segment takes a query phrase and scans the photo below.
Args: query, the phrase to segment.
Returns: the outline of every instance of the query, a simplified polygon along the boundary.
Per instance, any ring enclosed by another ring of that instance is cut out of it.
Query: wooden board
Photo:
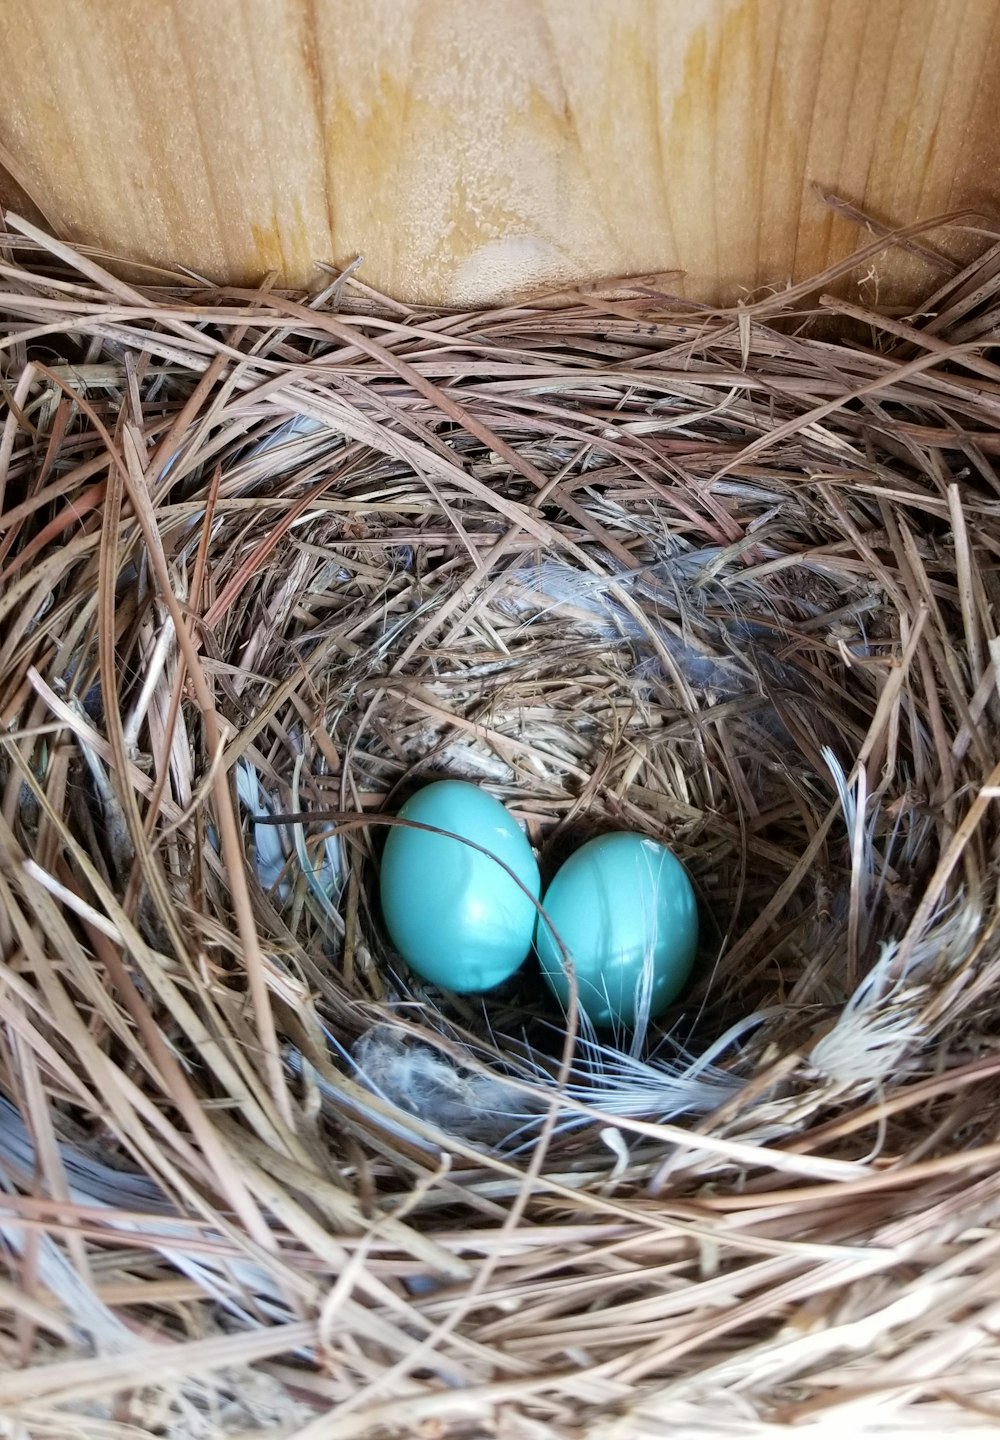
[[[310,283],[318,260],[341,264],[361,253],[368,282],[403,299],[475,305],[558,284],[654,270],[682,270],[690,296],[729,303],[748,289],[811,275],[858,243],[858,228],[823,205],[810,184],[815,181],[889,222],[904,223],[962,206],[995,207],[1000,189],[1000,0],[29,0],[0,0],[0,162],[59,233],[134,259],[188,267],[212,279],[251,283],[273,268],[290,284]],[[923,282],[914,261],[876,268],[865,283],[882,298]]]

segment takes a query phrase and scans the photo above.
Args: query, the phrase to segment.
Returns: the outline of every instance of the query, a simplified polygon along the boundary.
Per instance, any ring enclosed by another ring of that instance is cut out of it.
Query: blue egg
[[[676,999],[691,975],[698,944],[698,919],[695,895],[684,867],[668,848],[638,834],[616,833],[590,840],[569,857],[553,879],[543,899],[543,911],[573,959],[581,1009],[596,1027],[634,1026],[638,1014],[659,1015]],[[569,1005],[570,983],[551,926],[539,917],[535,942],[545,980],[566,1009]]]
[[[475,785],[451,779],[431,784],[415,794],[400,811],[400,818],[448,832],[448,837],[401,826],[391,828],[382,857],[380,892],[384,921],[394,944],[413,971],[429,982],[458,993],[486,991],[505,981],[519,968],[531,949],[541,879],[533,852],[522,830],[501,804]],[[523,884],[527,894],[496,860],[504,862]],[[490,853],[484,854],[462,841],[472,841]]]

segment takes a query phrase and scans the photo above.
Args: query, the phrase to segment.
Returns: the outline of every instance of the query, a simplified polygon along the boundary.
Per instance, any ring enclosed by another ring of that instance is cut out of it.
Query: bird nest
[[[549,1437],[766,1436],[794,1422],[807,1433],[993,1430],[1000,1392],[995,1256],[1000,1239],[997,879],[1000,368],[990,358],[1000,267],[995,254],[964,269],[938,254],[943,282],[914,319],[823,298],[826,279],[728,313],[682,304],[649,281],[470,315],[405,309],[342,274],[316,295],[212,289],[166,273],[132,285],[12,216],[0,297],[0,568],[0,1230],[5,1258],[0,1407],[20,1436]],[[407,973],[380,924],[376,880],[385,824],[414,787],[448,775],[480,783],[522,822],[546,875],[589,836],[627,828],[668,843],[689,868],[704,918],[695,982],[664,1017],[631,1033],[595,1033],[560,1012],[531,965],[488,997],[444,995]]]

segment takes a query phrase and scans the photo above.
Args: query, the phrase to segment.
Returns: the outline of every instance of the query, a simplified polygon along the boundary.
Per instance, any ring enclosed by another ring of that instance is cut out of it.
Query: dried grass
[[[0,296],[0,716],[0,1086],[0,1230],[10,1276],[0,1286],[0,1408],[11,1436],[157,1436],[675,1436],[994,1431],[1000,1410],[997,852],[1000,367],[990,358],[1000,291],[1000,245],[965,270],[950,268],[918,317],[881,316],[806,288],[725,314],[680,306],[649,281],[481,314],[415,313],[337,275],[322,296],[208,290],[160,273],[142,290],[10,216]],[[530,974],[487,1005],[428,994],[398,972],[372,906],[379,823],[409,786],[445,772],[479,780],[523,818],[546,866],[595,829],[633,827],[666,839],[688,864],[713,923],[698,983],[643,1055],[569,1049]],[[452,1076],[467,1116],[497,1084],[526,1114],[521,1140],[491,1143],[364,1090],[345,1055],[360,1035],[390,1017],[389,1045]],[[855,338],[833,343],[814,320],[832,312]]]

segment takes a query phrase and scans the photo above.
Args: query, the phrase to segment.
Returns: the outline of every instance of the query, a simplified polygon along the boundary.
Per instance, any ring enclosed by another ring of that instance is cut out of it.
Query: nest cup
[[[978,1428],[997,1401],[996,868],[999,370],[990,355],[995,263],[949,263],[915,318],[884,317],[824,298],[827,277],[732,314],[683,305],[649,282],[471,315],[410,311],[341,276],[315,296],[193,288],[177,275],[131,284],[13,218],[0,320],[7,411],[0,437],[1,886],[0,1227],[8,1267],[0,1401],[29,1434],[188,1435],[769,1435],[793,1421],[806,1431]],[[633,829],[669,845],[689,868],[706,922],[695,982],[660,1022],[620,1035],[567,1026],[530,967],[492,997],[451,997],[417,983],[388,945],[376,904],[382,823],[417,786],[447,775],[483,785],[522,821],[548,875],[574,844],[605,831]],[[812,322],[839,312],[867,328],[833,344]]]

